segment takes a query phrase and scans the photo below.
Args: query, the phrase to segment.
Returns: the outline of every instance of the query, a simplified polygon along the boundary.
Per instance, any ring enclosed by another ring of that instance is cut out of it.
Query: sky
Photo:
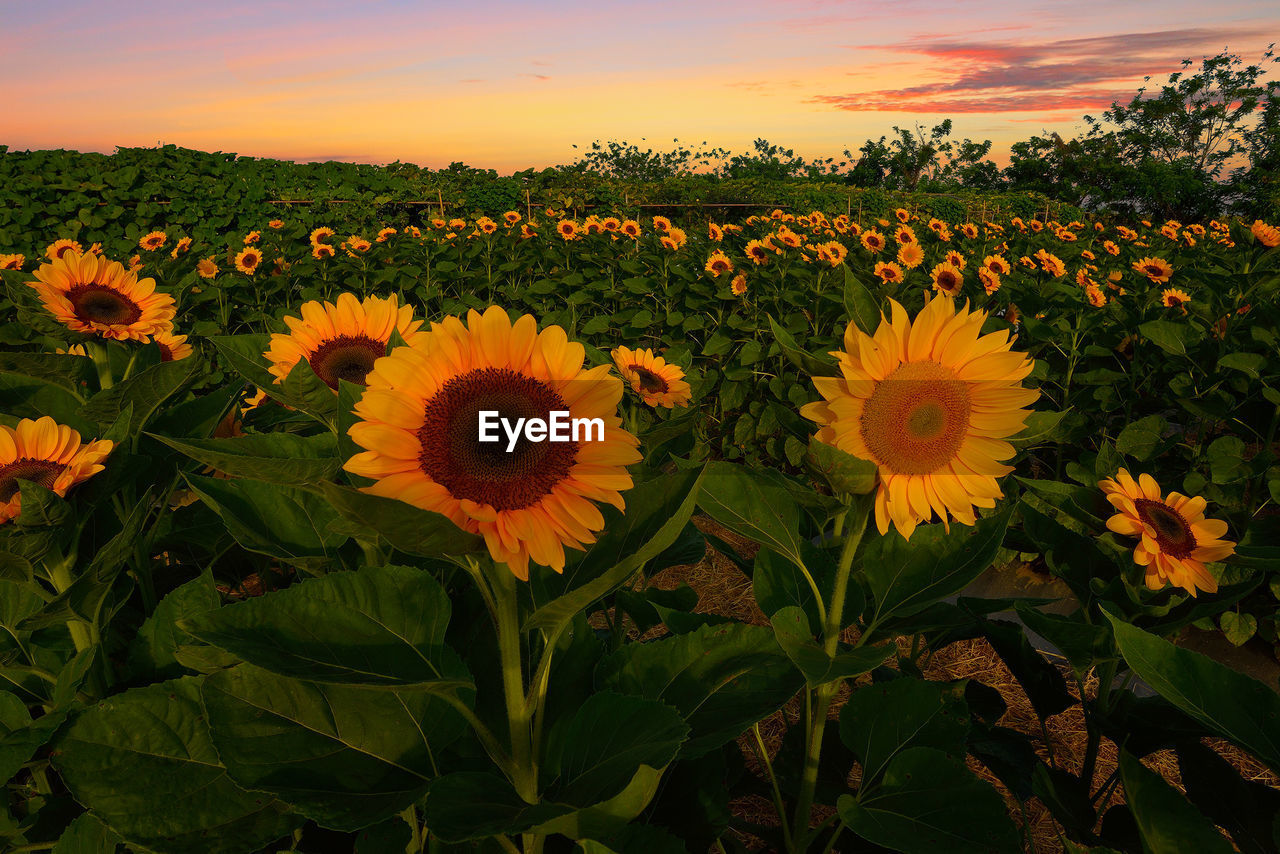
[[[1073,0],[1066,2],[921,2],[917,0],[727,0],[629,3],[577,0],[458,2],[283,0],[189,3],[107,0],[0,0],[0,143],[13,150],[59,148],[111,152],[115,147],[166,144],[253,156],[383,163],[398,160],[435,168],[457,161],[503,173],[572,162],[593,140],[623,140],[664,151],[674,140],[747,152],[759,136],[808,157],[833,157],[900,128],[953,118],[955,138],[991,139],[996,162],[1006,161],[1010,143],[1049,130],[1069,138],[1083,129],[1082,116],[1131,97],[1147,74],[1160,82],[1186,58],[1198,59],[1228,49],[1256,62],[1270,41],[1280,41],[1280,6],[1273,1]]]

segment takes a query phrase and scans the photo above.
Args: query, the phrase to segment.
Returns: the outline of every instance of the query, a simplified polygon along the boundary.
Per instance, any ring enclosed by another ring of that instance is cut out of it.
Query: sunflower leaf
[[[276,432],[267,434],[209,439],[178,439],[148,434],[174,449],[222,474],[291,485],[305,485],[328,480],[337,472],[340,462],[336,456],[338,441],[333,433],[323,433],[308,437]]]
[[[370,539],[369,535],[379,535],[393,547],[408,554],[424,557],[436,557],[473,553],[485,550],[483,538],[464,531],[445,516],[419,508],[399,500],[370,494],[329,482],[320,483],[320,492],[341,517],[330,528],[361,539]]]

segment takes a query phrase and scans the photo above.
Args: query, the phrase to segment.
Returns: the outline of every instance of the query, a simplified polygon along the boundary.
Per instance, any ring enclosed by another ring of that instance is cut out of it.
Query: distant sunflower
[[[80,434],[70,427],[57,424],[49,415],[36,419],[21,419],[14,429],[0,424],[0,524],[16,518],[21,512],[20,480],[33,482],[65,497],[68,490],[104,469],[103,461],[113,449],[114,443],[109,440],[98,440],[84,443]]]
[[[607,365],[584,370],[585,350],[555,325],[538,332],[535,318],[524,314],[513,325],[504,309],[493,305],[483,315],[471,310],[465,324],[451,316],[433,328],[422,347],[398,347],[368,375],[368,387],[354,410],[360,420],[349,429],[351,439],[366,450],[348,460],[346,470],[376,482],[363,490],[445,515],[462,529],[482,535],[494,560],[505,563],[519,579],[528,579],[530,560],[563,572],[566,547],[578,549],[592,542],[605,521],[593,501],[604,501],[624,510],[622,492],[633,485],[625,467],[641,460],[637,439],[623,429],[616,410],[624,389]],[[604,424],[602,441],[595,434],[572,442],[534,442],[522,437],[510,453],[505,442],[479,442],[478,412],[496,410],[501,418],[549,418],[552,411],[568,411],[571,418],[600,419]]]
[[[496,232],[498,226],[496,222],[487,216],[479,218],[476,222],[477,228],[485,234],[490,235]]]
[[[966,265],[966,259],[963,254],[955,250],[949,250],[946,254],[945,261],[957,269],[963,271]]]
[[[189,250],[192,244],[192,238],[184,236],[177,241],[171,253],[171,258],[176,259],[179,255],[184,254]]]
[[[769,259],[769,250],[760,240],[753,240],[748,242],[744,250],[747,256],[757,265],[763,265]]]
[[[1223,560],[1235,552],[1235,543],[1221,539],[1228,529],[1227,522],[1203,517],[1207,502],[1202,497],[1186,497],[1174,491],[1163,498],[1158,483],[1149,475],[1143,474],[1136,480],[1122,467],[1114,479],[1104,479],[1098,485],[1118,512],[1107,520],[1107,528],[1123,536],[1140,538],[1133,555],[1134,563],[1145,568],[1145,583],[1150,590],[1159,590],[1167,584],[1181,587],[1194,597],[1200,589],[1214,594],[1218,588],[1217,580],[1206,569],[1205,564]]]
[[[833,240],[822,245],[826,252],[828,257],[828,261],[833,267],[838,266],[845,261],[849,250],[840,242]]]
[[[43,264],[34,274],[37,281],[26,283],[35,289],[44,305],[58,321],[73,331],[93,334],[116,340],[142,340],[170,327],[177,310],[172,296],[156,292],[154,279],[138,279],[134,271],[127,270],[120,264],[101,257],[67,252],[55,262]]]
[[[986,266],[978,268],[978,278],[983,287],[985,292],[989,295],[998,291],[1001,285],[1001,279],[999,275]]]
[[[1012,273],[1012,267],[1008,261],[1002,255],[988,255],[983,260],[982,267],[997,275],[1002,276]]]
[[[256,245],[259,242],[261,235],[259,230],[253,230],[246,235],[243,239],[243,245],[248,246]]]
[[[897,259],[900,264],[907,269],[914,269],[920,265],[924,259],[924,249],[917,243],[909,243],[900,247],[897,254]]]
[[[671,227],[671,222],[667,217],[661,216],[656,216],[652,218],[652,223],[655,230],[659,232],[666,233]]]
[[[284,227],[284,222],[279,219],[273,219],[268,222],[268,227],[274,230],[279,230]]]
[[[211,279],[215,278],[219,270],[218,266],[212,257],[210,258],[200,259],[197,263],[196,268],[198,275],[202,278],[207,279]]]
[[[1270,225],[1261,220],[1255,220],[1250,229],[1256,240],[1264,246],[1269,248],[1273,248],[1280,245],[1280,229]]]
[[[1191,297],[1184,290],[1170,288],[1162,290],[1161,299],[1163,307],[1180,307],[1191,301]]]
[[[895,232],[895,238],[899,244],[903,245],[917,242],[917,238],[915,232],[910,226],[902,225]]]
[[[138,240],[138,246],[142,249],[150,251],[158,250],[164,246],[167,240],[167,235],[161,231],[151,231]]]
[[[314,259],[321,260],[331,258],[335,256],[335,251],[334,247],[328,244],[322,243],[314,246],[311,253]]]
[[[734,296],[742,296],[746,294],[747,290],[747,279],[745,275],[740,273],[734,277],[731,283],[731,291]]]
[[[719,242],[723,240],[724,232],[720,227],[714,223],[708,223],[708,239],[714,242]]]
[[[676,227],[672,227],[667,230],[663,243],[665,247],[668,239],[674,244],[673,248],[678,249],[683,248],[687,242],[687,234],[683,229]]]
[[[334,236],[335,232],[332,228],[326,227],[320,227],[313,230],[310,234],[310,242],[313,247],[322,244],[326,244],[328,240]]]
[[[1054,254],[1050,253],[1043,249],[1039,249],[1035,255],[1041,269],[1052,277],[1056,278],[1065,275],[1066,271],[1066,266],[1064,262]]]
[[[0,254],[0,270],[21,270],[26,260],[24,254]]]
[[[82,252],[81,244],[76,241],[68,239],[57,239],[47,247],[44,254],[51,261],[55,261],[61,258],[68,252],[79,254]]]
[[[624,380],[642,399],[648,406],[673,408],[687,405],[691,399],[691,388],[684,378],[684,372],[676,365],[668,363],[664,358],[654,355],[651,349],[635,350],[620,346],[614,349],[611,355]]]
[[[351,293],[342,293],[335,303],[312,301],[300,305],[301,319],[289,316],[283,318],[291,332],[273,334],[265,358],[272,363],[270,371],[281,384],[300,360],[307,360],[319,378],[337,392],[340,379],[363,385],[376,360],[386,355],[393,330],[397,331],[406,343],[413,346],[425,339],[426,332],[418,332],[424,321],[414,320],[412,306],[399,306],[396,295],[385,298],[370,296],[361,301]]]
[[[957,307],[954,300],[933,298],[912,321],[899,303],[890,300],[892,319],[883,318],[873,337],[850,323],[845,332],[843,351],[835,352],[842,374],[813,380],[823,400],[803,406],[801,414],[820,425],[818,440],[876,464],[880,473],[875,505],[876,524],[883,535],[891,523],[908,539],[918,524],[936,515],[947,525],[949,517],[969,526],[976,521],[975,507],[991,508],[1003,494],[996,479],[1013,470],[999,461],[1012,457],[1015,449],[1003,440],[1021,430],[1039,391],[1020,387],[1034,363],[1022,353],[1012,352],[1008,331],[980,334],[987,313]]]
[[[976,239],[979,235],[979,229],[972,223],[965,223],[958,226],[959,230],[964,237],[968,239]]]
[[[557,232],[564,240],[569,241],[576,238],[579,230],[577,223],[572,220],[565,219],[558,222],[557,227]]]
[[[911,214],[905,208],[897,208],[894,213],[899,222],[904,223],[904,224],[909,222],[911,218]]]
[[[896,262],[876,262],[873,273],[886,284],[895,284],[899,283],[903,280],[904,274],[902,269]]]
[[[877,254],[885,248],[886,241],[883,235],[879,232],[875,230],[870,230],[865,232],[861,236],[861,243],[865,249],[873,254]]]
[[[1169,282],[1173,273],[1173,268],[1166,260],[1156,257],[1144,257],[1134,262],[1132,266],[1135,271],[1146,276],[1153,284],[1163,284]]]
[[[260,251],[253,247],[249,247],[240,251],[235,257],[235,266],[237,270],[248,275],[253,275],[261,262],[262,258]]]
[[[611,216],[603,219],[602,224],[606,232],[615,233],[619,231],[621,226],[621,219]]]
[[[620,231],[625,235],[632,238],[638,238],[641,234],[641,228],[638,222],[631,219],[627,219],[622,222],[620,226]]]
[[[508,226],[513,226],[521,221],[521,214],[515,211],[508,211],[503,214],[504,223]]]
[[[935,266],[931,273],[931,278],[936,291],[948,297],[954,297],[958,295],[963,283],[963,274],[956,266],[948,262],[944,262]]]
[[[398,233],[398,229],[391,227],[384,227],[378,231],[375,241],[379,243],[387,242],[390,238]]]
[[[723,273],[733,272],[734,266],[732,261],[722,252],[718,250],[711,253],[704,267],[705,271],[714,277],[718,277]]]
[[[162,362],[175,361],[187,358],[192,355],[193,348],[187,341],[188,335],[174,335],[171,331],[157,332],[152,339],[160,348]]]

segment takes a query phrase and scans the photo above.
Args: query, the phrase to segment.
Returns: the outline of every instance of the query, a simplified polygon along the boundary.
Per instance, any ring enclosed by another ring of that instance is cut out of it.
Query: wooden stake
[[[442,220],[445,216],[445,209],[443,201],[442,194],[441,190],[438,188],[437,192],[441,215]]]
[[[528,189],[526,189],[526,222],[531,221],[531,206],[530,193]]]

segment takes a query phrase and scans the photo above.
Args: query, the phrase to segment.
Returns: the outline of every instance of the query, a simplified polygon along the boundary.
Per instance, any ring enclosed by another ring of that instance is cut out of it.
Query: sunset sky
[[[592,140],[619,139],[670,149],[672,139],[746,151],[759,136],[809,157],[830,157],[899,126],[954,118],[956,138],[993,139],[997,160],[1005,160],[1009,143],[1048,129],[1069,136],[1081,127],[1080,116],[1131,96],[1147,73],[1161,80],[1185,58],[1211,55],[1226,47],[1255,62],[1270,41],[1280,41],[1280,6],[1269,2],[982,2],[745,0],[626,3],[574,0],[544,2],[270,1],[206,3],[0,0],[0,142],[13,149],[62,148],[102,151],[161,143],[299,160],[407,161],[438,168],[455,160],[504,172],[571,162]]]

